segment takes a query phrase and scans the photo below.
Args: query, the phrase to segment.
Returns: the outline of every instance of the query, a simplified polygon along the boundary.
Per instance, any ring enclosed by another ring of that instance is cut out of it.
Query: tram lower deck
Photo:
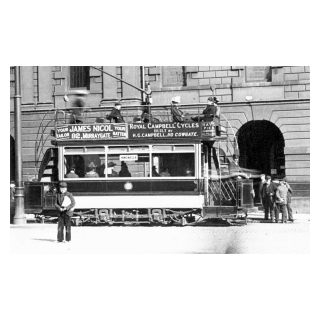
[[[65,181],[68,185],[68,191],[73,194],[76,202],[73,221],[78,225],[87,222],[113,224],[177,224],[192,223],[203,217],[205,211],[214,212],[211,208],[221,205],[221,184],[210,184],[210,181],[218,181],[219,157],[216,152],[213,139],[203,139],[200,124],[185,128],[171,123],[169,137],[148,138],[140,132],[151,130],[147,124],[142,124],[137,128],[130,128],[125,124],[112,124],[108,125],[110,139],[105,139],[106,131],[101,139],[87,134],[96,127],[85,125],[67,125],[56,129],[65,133],[55,141],[56,147],[48,150],[43,159],[39,173],[39,181],[26,183],[26,211],[45,216],[57,216],[54,205],[59,181]],[[236,207],[238,194],[235,186],[224,186],[231,210],[230,215],[234,214],[232,207]],[[121,131],[121,136],[113,134]],[[193,134],[185,137],[184,133]]]

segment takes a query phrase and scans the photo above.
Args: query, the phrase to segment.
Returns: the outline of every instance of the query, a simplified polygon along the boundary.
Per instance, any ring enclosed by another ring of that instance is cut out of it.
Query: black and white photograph
[[[10,68],[10,191],[11,252],[16,253],[204,253],[214,254],[309,253],[310,201],[310,66],[17,66]]]
[[[3,30],[2,49],[2,96],[10,98],[2,137],[10,131],[10,140],[5,138],[2,191],[10,183],[10,208],[6,200],[2,216],[2,235],[5,250],[2,273],[3,319],[93,319],[128,320],[187,319],[250,320],[319,319],[316,290],[319,286],[318,219],[316,207],[311,205],[311,193],[315,205],[317,185],[311,186],[311,177],[316,181],[316,159],[311,174],[311,153],[317,160],[317,87],[318,63],[317,32],[319,25],[315,5],[278,2],[259,3],[251,1],[207,2],[151,1],[93,2],[70,1],[42,2],[33,0],[5,4],[0,22]],[[313,104],[311,109],[311,71],[312,69]]]

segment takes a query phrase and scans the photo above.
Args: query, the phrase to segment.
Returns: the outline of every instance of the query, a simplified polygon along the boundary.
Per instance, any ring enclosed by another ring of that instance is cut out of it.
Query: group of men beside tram
[[[262,202],[264,209],[265,216],[265,220],[271,220],[271,222],[278,223],[279,221],[279,212],[282,216],[282,223],[287,223],[287,221],[294,222],[293,218],[291,204],[292,189],[286,179],[287,178],[279,178],[279,185],[272,181],[270,175],[261,174],[261,181],[259,186],[259,190],[260,198]]]

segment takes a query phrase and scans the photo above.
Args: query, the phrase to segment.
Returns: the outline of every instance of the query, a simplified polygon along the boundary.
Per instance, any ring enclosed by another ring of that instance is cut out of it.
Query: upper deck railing
[[[98,140],[121,139],[134,139],[139,140],[148,138],[155,139],[181,139],[186,138],[191,140],[196,139],[202,139],[207,140],[218,139],[222,140],[226,138],[221,136],[221,131],[226,132],[225,120],[222,125],[219,118],[210,119],[213,121],[200,121],[202,110],[207,104],[187,104],[179,105],[179,109],[173,110],[173,105],[153,105],[151,108],[151,116],[144,118],[144,106],[127,106],[120,110],[124,121],[123,123],[115,123],[107,120],[108,109],[104,107],[92,108],[83,108],[83,119],[82,123],[74,123],[73,112],[76,108],[58,109],[55,112],[55,137],[57,141],[68,140]],[[176,110],[181,111],[178,115]]]

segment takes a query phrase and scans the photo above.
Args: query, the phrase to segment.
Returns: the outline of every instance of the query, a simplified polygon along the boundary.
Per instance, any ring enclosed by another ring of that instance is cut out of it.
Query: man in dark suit
[[[271,177],[270,176],[266,176],[266,180],[262,188],[262,201],[264,206],[265,214],[265,220],[268,220],[269,216],[269,212],[272,222],[278,222],[279,218],[279,214],[277,209],[275,207],[275,198],[277,187],[275,183],[271,181]]]
[[[57,197],[56,201],[55,206],[58,212],[58,230],[57,241],[61,244],[64,240],[64,227],[66,230],[66,241],[69,242],[71,241],[71,218],[73,215],[73,209],[75,205],[75,201],[73,195],[67,191],[67,185],[64,181],[59,184],[59,193],[57,193]]]

